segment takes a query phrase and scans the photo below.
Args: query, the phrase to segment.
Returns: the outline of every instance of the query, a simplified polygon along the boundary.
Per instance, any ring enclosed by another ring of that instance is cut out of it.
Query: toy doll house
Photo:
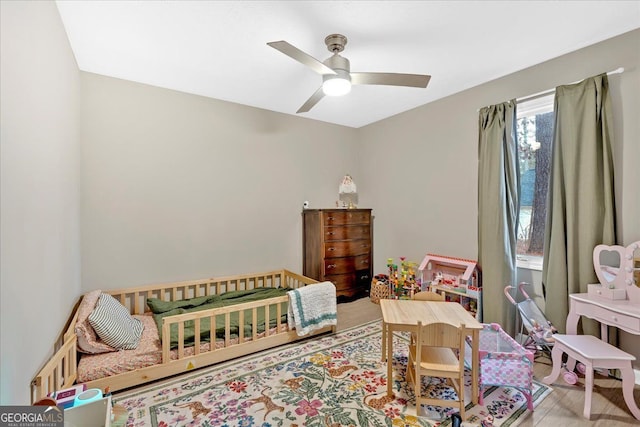
[[[422,261],[418,269],[420,273],[422,290],[444,292],[447,300],[459,302],[479,320],[482,321],[482,301],[481,274],[476,261],[434,254],[427,254]]]

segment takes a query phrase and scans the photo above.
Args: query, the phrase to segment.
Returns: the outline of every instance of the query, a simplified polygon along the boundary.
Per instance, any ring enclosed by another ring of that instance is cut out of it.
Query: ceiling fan
[[[285,41],[267,42],[268,45],[312,69],[323,76],[323,84],[295,113],[302,113],[310,111],[324,96],[340,96],[349,92],[352,85],[387,85],[426,88],[431,76],[427,75],[392,73],[360,72],[350,72],[350,63],[348,59],[338,54],[344,50],[347,40],[343,34],[331,34],[324,39],[327,49],[334,54],[322,62],[318,60]]]

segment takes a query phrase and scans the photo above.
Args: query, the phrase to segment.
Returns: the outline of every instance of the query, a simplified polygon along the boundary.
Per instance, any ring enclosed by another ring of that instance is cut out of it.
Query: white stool
[[[617,369],[621,370],[623,396],[628,407],[635,418],[640,420],[640,410],[635,402],[633,394],[635,382],[635,375],[631,363],[635,357],[591,335],[567,335],[553,334],[555,341],[552,352],[553,369],[551,373],[541,381],[547,384],[552,384],[562,371],[562,354],[566,352],[569,357],[581,362],[585,365],[585,401],[583,414],[585,418],[590,419],[593,382],[593,368],[612,369]]]

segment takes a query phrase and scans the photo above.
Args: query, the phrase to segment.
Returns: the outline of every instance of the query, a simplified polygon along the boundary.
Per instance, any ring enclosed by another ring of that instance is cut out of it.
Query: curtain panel
[[[483,284],[482,310],[484,323],[498,322],[512,337],[515,332],[515,307],[507,301],[503,293],[504,286],[516,284],[516,249],[519,208],[519,172],[516,133],[516,100],[482,108],[479,113],[478,175],[478,260],[482,270]]]
[[[594,247],[599,244],[614,244],[616,232],[611,128],[612,124],[607,75],[603,74],[575,84],[557,87],[554,102],[555,118],[554,135],[546,220],[542,282],[546,300],[545,315],[560,331],[564,333],[570,294],[587,292],[588,283],[598,283],[593,266],[592,255]],[[595,324],[582,321],[584,333],[599,335],[599,331]]]

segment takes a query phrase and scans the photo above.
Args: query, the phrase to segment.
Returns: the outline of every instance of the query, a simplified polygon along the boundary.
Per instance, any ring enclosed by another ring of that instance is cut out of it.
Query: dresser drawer
[[[360,289],[364,290],[368,292],[370,288],[372,278],[369,270],[362,269],[364,270],[359,270],[355,272],[356,280],[356,287]]]
[[[640,318],[614,312],[604,308],[593,305],[586,310],[581,310],[585,316],[592,318],[608,325],[618,327],[625,330],[640,331]]]
[[[371,248],[371,242],[368,240],[354,240],[352,241],[338,241],[325,243],[324,248],[324,258],[332,258],[370,254]]]
[[[325,276],[325,280],[332,282],[336,287],[336,292],[339,294],[344,294],[345,291],[349,291],[353,289],[356,282],[354,272],[349,274],[343,274],[329,275]]]
[[[369,255],[360,255],[362,256],[339,258],[324,259],[324,274],[327,275],[347,273],[351,273],[357,270],[368,270],[370,265],[370,259]]]
[[[344,226],[326,227],[324,230],[324,237],[325,241],[347,240],[358,239],[368,239],[370,236],[370,229],[369,225],[356,225],[352,226]]]
[[[332,209],[306,209],[302,211],[303,221],[303,274],[319,281],[331,280],[336,286],[338,296],[349,297],[368,293],[373,273],[373,228],[374,224],[371,209]]]
[[[331,211],[322,213],[323,224],[325,227],[328,226],[350,224],[370,224],[370,212],[354,212],[347,210],[344,211]]]

